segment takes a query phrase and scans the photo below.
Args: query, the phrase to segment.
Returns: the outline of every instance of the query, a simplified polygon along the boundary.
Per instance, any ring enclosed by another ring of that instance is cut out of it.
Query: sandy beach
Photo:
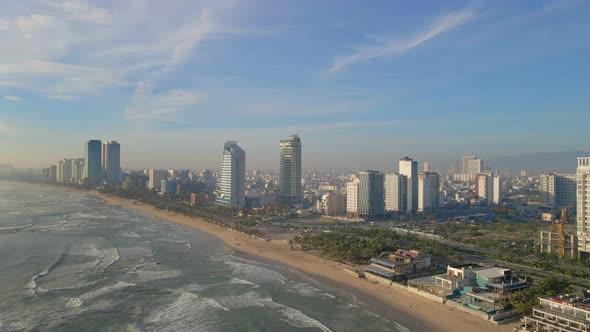
[[[139,210],[150,214],[160,219],[199,230],[214,236],[223,241],[225,245],[239,252],[268,259],[298,270],[312,277],[316,277],[327,280],[338,288],[348,290],[354,295],[372,299],[387,306],[387,313],[391,318],[415,332],[422,331],[451,331],[455,332],[480,331],[513,331],[515,324],[501,325],[496,325],[452,308],[400,289],[393,289],[358,278],[352,274],[344,271],[347,266],[307,253],[291,250],[289,244],[282,240],[265,241],[209,223],[203,220],[161,210],[154,207],[131,200],[102,194],[97,192],[86,192],[104,199],[107,204]]]

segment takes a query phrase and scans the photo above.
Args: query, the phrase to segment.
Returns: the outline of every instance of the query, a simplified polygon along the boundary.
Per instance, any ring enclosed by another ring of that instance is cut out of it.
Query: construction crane
[[[568,214],[568,208],[563,208],[562,211],[560,221],[555,224],[554,224],[551,231],[557,233],[558,241],[558,253],[559,257],[563,257],[565,253],[565,249],[564,244],[565,241],[564,226],[567,222]]]

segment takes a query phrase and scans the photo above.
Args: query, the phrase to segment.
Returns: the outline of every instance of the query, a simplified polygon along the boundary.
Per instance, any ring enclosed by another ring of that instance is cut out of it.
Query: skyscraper
[[[120,163],[120,144],[115,141],[106,141],[103,143],[102,156],[102,168],[104,176],[106,180],[109,185],[116,185],[120,183],[121,172]]]
[[[382,172],[368,170],[366,171],[359,172],[358,211],[358,216],[364,218],[367,220],[378,218],[384,214],[384,178]]]
[[[233,208],[241,209],[245,207],[245,166],[245,152],[242,148],[238,146],[236,141],[227,141],[224,145],[222,158],[222,162],[219,183],[219,188],[216,197],[216,202]]]
[[[63,172],[64,162],[63,160],[59,160],[57,163],[57,169],[56,182],[61,183],[63,183],[64,182],[63,177]]]
[[[581,260],[588,260],[590,257],[590,157],[577,157],[577,207],[576,211],[577,217],[578,253]]]
[[[56,182],[57,180],[57,165],[51,165],[49,169],[50,169],[49,178],[51,183],[52,182]]]
[[[73,183],[78,183],[83,179],[84,169],[84,160],[83,158],[79,158],[77,159],[72,159],[72,179]]]
[[[399,174],[407,176],[407,190],[406,194],[407,198],[407,205],[404,211],[412,212],[416,212],[418,207],[418,178],[417,180],[418,172],[418,162],[413,160],[409,157],[405,157],[399,160]]]
[[[84,174],[85,182],[88,184],[95,185],[99,183],[102,178],[102,168],[101,163],[102,159],[101,156],[102,142],[99,140],[88,140],[85,145],[85,153]]]
[[[63,183],[71,183],[72,181],[72,160],[74,159],[63,159],[63,161],[61,161],[62,165],[61,174],[61,178]]]
[[[440,181],[438,173],[430,172],[421,172],[418,176],[418,211],[423,212],[435,208],[439,207],[440,199]]]
[[[301,173],[301,161],[302,157],[301,146],[301,141],[298,135],[292,135],[286,140],[280,140],[280,165],[279,188],[279,199],[282,204],[300,204],[302,200]]]
[[[390,174],[385,174],[385,207],[386,211],[394,211],[405,212],[407,205],[407,176],[396,173]]]

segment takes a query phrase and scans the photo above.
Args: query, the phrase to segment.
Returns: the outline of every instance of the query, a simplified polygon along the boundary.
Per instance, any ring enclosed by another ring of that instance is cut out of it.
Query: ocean
[[[409,331],[381,313],[377,314],[376,305],[363,302],[343,290],[331,288],[289,268],[242,255],[226,247],[218,239],[198,231],[162,221],[140,211],[107,205],[97,197],[53,187],[0,181],[0,331],[394,331]]]

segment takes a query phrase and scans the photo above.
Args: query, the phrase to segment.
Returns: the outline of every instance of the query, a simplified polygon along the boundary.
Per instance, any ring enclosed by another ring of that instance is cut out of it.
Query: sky
[[[3,0],[0,5],[0,161],[20,167],[46,167],[60,159],[82,156],[85,139],[119,140],[123,168],[219,168],[224,140],[236,140],[246,151],[248,169],[278,169],[279,140],[299,133],[303,146],[303,166],[307,169],[394,169],[398,159],[407,155],[432,164],[476,154],[483,159],[540,152],[589,151],[590,92],[590,2],[582,0],[526,1],[404,1],[284,0],[86,1]]]

